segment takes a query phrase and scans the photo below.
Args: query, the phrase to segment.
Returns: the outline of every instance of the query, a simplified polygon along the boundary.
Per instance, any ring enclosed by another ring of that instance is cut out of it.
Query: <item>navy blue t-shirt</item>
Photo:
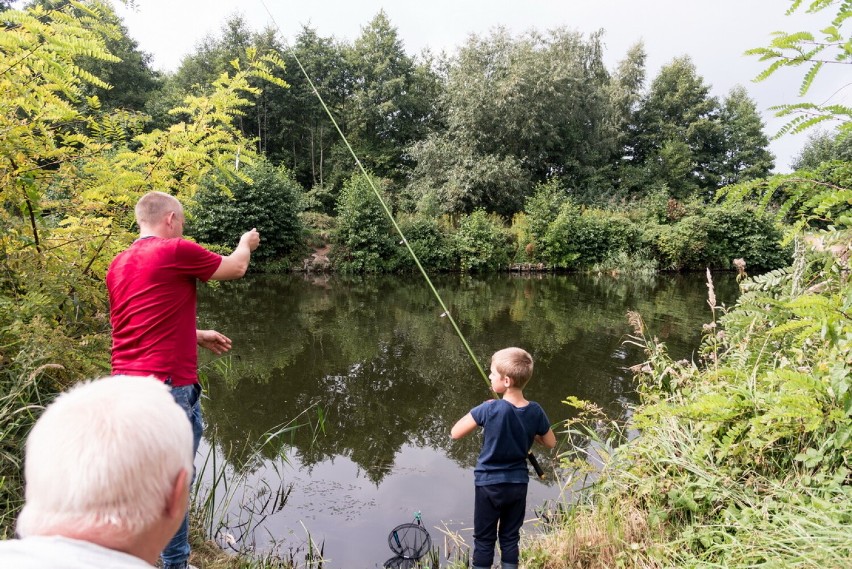
[[[474,471],[476,487],[502,483],[528,483],[529,477],[526,461],[528,453],[536,435],[544,435],[550,430],[550,423],[544,411],[539,404],[531,401],[527,406],[519,408],[502,399],[486,401],[470,411],[476,423],[484,429],[484,439],[480,455]]]

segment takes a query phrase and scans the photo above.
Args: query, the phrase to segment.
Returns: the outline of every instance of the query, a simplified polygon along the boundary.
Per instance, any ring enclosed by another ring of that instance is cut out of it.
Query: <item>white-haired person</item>
[[[26,441],[25,454],[25,503],[17,521],[17,539],[0,542],[0,567],[20,569],[48,568],[59,569],[108,568],[115,569],[149,568],[155,565],[162,550],[183,522],[189,501],[189,487],[193,469],[193,433],[184,411],[174,400],[168,387],[154,378],[108,377],[80,384],[60,395],[39,418]]]

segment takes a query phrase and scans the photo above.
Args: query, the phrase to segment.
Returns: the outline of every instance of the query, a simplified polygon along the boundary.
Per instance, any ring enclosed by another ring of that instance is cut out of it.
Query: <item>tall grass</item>
[[[324,545],[315,543],[305,527],[306,541],[299,545],[276,543],[269,535],[269,543],[257,544],[257,529],[272,515],[280,511],[286,506],[293,485],[285,483],[285,471],[289,466],[286,454],[288,439],[299,429],[311,429],[315,440],[324,430],[324,415],[319,407],[312,405],[290,420],[266,432],[256,441],[245,442],[246,448],[222,447],[215,429],[208,430],[206,437],[210,447],[196,474],[198,480],[193,489],[191,508],[192,523],[195,540],[202,547],[196,547],[197,554],[204,558],[204,565],[212,569],[241,567],[303,569],[321,569],[325,561],[323,557]],[[226,375],[232,371],[227,357],[212,362],[218,373]],[[268,474],[259,480],[252,480],[251,475],[262,464]],[[240,457],[241,467],[233,467],[235,456]],[[200,373],[201,382],[207,384],[206,374]],[[227,550],[230,555],[222,555]]]
[[[58,364],[44,364],[28,373],[9,373],[0,375],[0,539],[7,539],[13,537],[15,520],[18,512],[23,505],[23,454],[25,439],[40,413],[53,395],[52,390],[43,388],[38,381],[48,369],[62,369]]]

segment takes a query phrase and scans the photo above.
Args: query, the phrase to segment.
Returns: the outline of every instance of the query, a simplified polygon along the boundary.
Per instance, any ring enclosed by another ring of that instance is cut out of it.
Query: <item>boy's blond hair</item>
[[[497,372],[506,377],[512,379],[512,386],[522,390],[528,383],[532,376],[534,364],[532,356],[526,351],[520,348],[514,347],[510,347],[497,351],[492,355],[491,362]]]

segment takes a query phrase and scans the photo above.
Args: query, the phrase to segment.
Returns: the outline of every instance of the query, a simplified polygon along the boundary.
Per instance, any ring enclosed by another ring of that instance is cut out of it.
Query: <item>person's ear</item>
[[[166,505],[166,513],[168,517],[173,519],[178,518],[183,519],[187,511],[189,500],[189,477],[186,470],[182,469],[176,477]]]

